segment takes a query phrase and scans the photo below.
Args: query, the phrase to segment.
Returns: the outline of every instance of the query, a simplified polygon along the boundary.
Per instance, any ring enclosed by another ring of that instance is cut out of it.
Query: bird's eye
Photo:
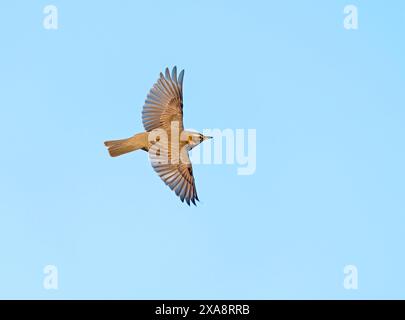
[[[192,140],[192,136],[190,136],[192,135],[188,136],[188,141],[191,142]]]

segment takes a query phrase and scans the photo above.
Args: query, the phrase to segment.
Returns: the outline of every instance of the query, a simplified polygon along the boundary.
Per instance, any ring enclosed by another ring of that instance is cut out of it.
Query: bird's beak
[[[212,139],[214,137],[210,136],[204,136],[204,140]]]

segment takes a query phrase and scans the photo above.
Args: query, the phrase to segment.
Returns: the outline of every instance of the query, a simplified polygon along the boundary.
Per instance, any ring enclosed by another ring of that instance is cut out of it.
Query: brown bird
[[[195,132],[184,130],[183,123],[183,86],[184,70],[181,71],[177,78],[177,68],[174,67],[171,74],[167,67],[164,76],[161,72],[159,78],[150,90],[143,107],[142,116],[143,124],[146,132],[139,133],[127,139],[107,141],[104,143],[112,157],[119,156],[140,149],[148,152],[153,168],[164,182],[179,196],[182,202],[186,201],[189,206],[191,201],[195,206],[198,199],[192,167],[188,154],[188,152],[203,141],[212,137]]]

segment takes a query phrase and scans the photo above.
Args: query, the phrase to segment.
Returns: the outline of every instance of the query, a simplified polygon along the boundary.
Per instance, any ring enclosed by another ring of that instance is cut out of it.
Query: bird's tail
[[[107,141],[103,142],[108,149],[109,153],[112,157],[116,157],[136,150],[143,148],[142,144],[140,144],[137,138],[137,135],[134,136],[127,139],[115,140]]]

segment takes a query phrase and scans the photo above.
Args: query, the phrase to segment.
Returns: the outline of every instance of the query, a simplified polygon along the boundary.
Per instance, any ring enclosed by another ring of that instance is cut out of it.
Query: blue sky
[[[0,297],[52,299],[70,298],[183,299],[203,298],[256,299],[328,299],[405,298],[404,218],[405,210],[404,92],[405,46],[403,41],[405,5],[399,1],[155,1],[8,1],[0,3],[0,134],[2,141],[0,164]],[[127,137],[142,130],[141,111],[146,94],[163,68],[175,65],[185,70],[184,97],[184,125],[201,131],[206,128],[257,129],[257,169],[253,176],[237,176],[237,165],[196,165],[194,170],[200,202],[198,207],[187,207],[157,177],[142,151],[112,160],[103,146],[104,140]],[[343,29],[343,8],[348,4],[357,5],[359,13],[359,30]],[[59,30],[43,29],[43,8],[49,4],[57,5],[59,15]],[[350,264],[358,267],[358,290],[345,290],[343,267]],[[43,267],[54,264],[58,269],[58,290],[45,290]]]

